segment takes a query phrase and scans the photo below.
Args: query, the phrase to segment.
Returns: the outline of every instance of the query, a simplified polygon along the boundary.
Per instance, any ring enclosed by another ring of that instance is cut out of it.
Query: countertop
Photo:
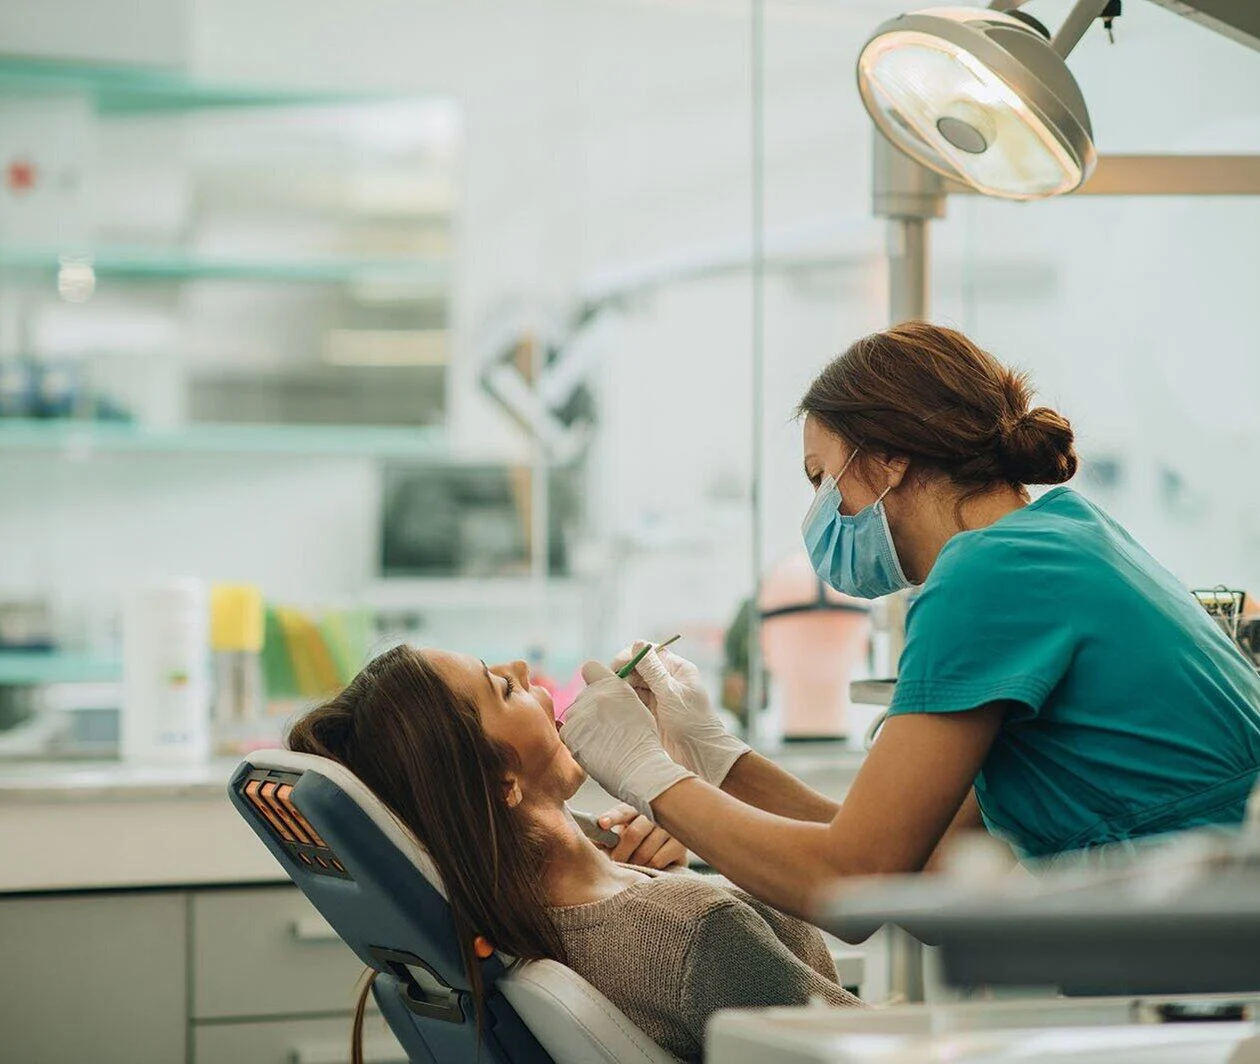
[[[146,887],[190,887],[287,881],[282,870],[227,799],[226,785],[240,759],[228,758],[190,766],[141,766],[116,762],[0,762],[0,838],[5,839],[5,860],[0,863],[0,895]],[[862,753],[839,742],[787,744],[766,753],[809,785],[835,799],[841,799],[862,760]],[[572,801],[576,808],[599,814],[615,803],[594,781],[586,782]]]
[[[116,761],[39,761],[0,763],[0,803],[139,801],[159,799],[225,797],[227,783],[240,758],[226,758],[193,765],[175,766],[151,766],[126,764]]]
[[[201,799],[225,797],[227,781],[242,758],[230,757],[191,765],[150,766],[111,761],[26,761],[0,762],[0,804]],[[860,765],[865,754],[843,742],[815,741],[783,744],[763,751],[768,757],[825,792],[847,785]]]

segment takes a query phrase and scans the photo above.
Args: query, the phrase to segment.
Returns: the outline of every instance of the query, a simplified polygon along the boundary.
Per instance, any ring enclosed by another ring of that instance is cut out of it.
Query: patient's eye
[[[503,696],[505,700],[509,699],[515,690],[515,685],[511,677],[504,675],[505,687]]]

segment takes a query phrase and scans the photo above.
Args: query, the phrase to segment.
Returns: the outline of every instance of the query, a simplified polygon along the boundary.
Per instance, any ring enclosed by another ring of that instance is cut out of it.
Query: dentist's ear
[[[887,472],[888,477],[887,486],[890,491],[900,486],[904,479],[910,465],[909,458],[903,456],[899,457],[890,457],[883,460],[883,464]]]
[[[506,803],[509,808],[514,808],[518,806],[524,798],[517,778],[513,776],[508,776],[504,782],[505,798]]]

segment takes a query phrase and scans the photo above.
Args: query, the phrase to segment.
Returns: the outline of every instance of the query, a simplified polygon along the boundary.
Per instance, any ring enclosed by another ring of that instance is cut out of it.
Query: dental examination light
[[[1019,4],[998,0],[991,8],[943,7],[901,15],[878,26],[858,58],[858,84],[864,104],[884,136],[909,157],[947,177],[991,196],[1022,200],[1037,199],[1074,191],[1088,179],[1097,161],[1085,99],[1063,60],[1097,16],[1109,17],[1107,0],[1079,0],[1054,38],[1035,19],[1011,9]]]

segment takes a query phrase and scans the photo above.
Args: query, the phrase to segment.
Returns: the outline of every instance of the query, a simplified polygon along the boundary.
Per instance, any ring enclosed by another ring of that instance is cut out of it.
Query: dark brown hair
[[[1077,468],[1073,431],[1067,419],[1047,406],[1031,408],[1028,376],[1004,366],[958,331],[914,320],[859,339],[820,373],[801,400],[797,413],[814,417],[828,430],[870,455],[909,458],[912,469],[940,472],[959,484],[977,490],[993,485],[1057,484],[1071,479]]]
[[[565,958],[562,942],[548,915],[543,873],[546,859],[544,840],[506,802],[505,777],[520,768],[515,749],[486,735],[474,702],[453,690],[418,649],[401,645],[375,658],[332,700],[300,717],[288,731],[287,746],[295,751],[331,758],[353,772],[406,825],[433,858],[445,886],[481,1022],[484,990],[474,944],[479,935],[516,959]],[[368,988],[365,984],[359,1002],[360,1015]]]

